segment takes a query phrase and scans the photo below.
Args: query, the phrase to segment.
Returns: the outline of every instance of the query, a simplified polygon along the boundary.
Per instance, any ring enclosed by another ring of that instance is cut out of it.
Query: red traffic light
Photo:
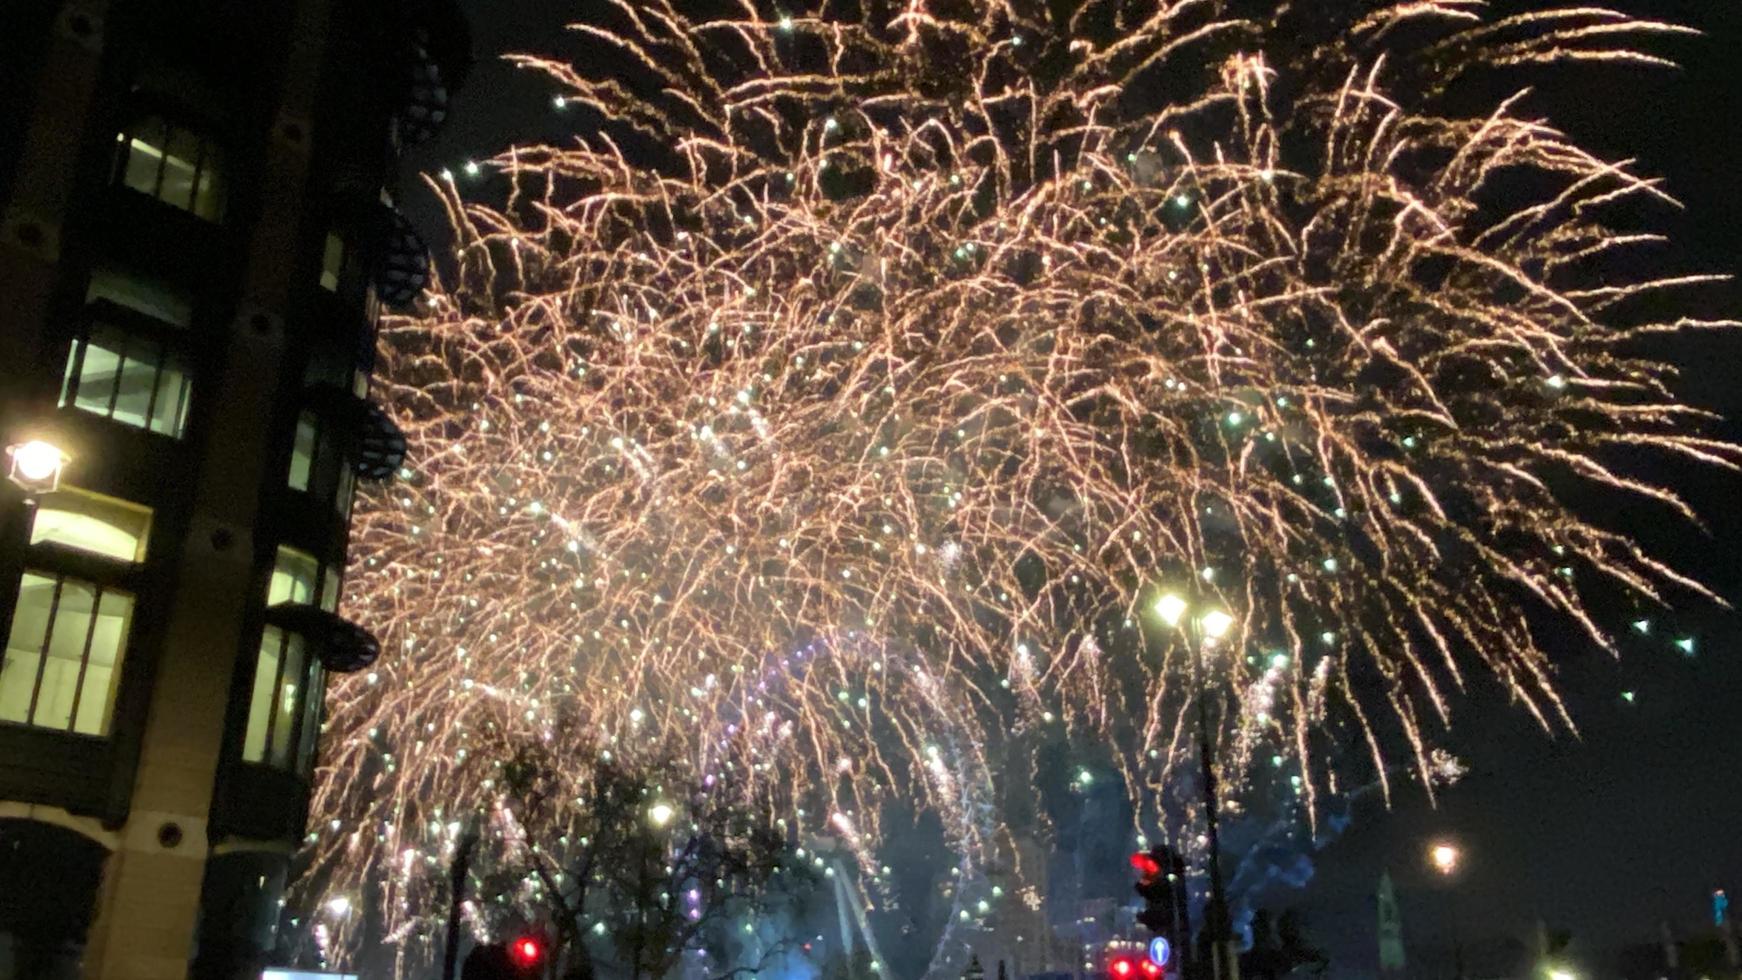
[[[1130,863],[1143,879],[1147,880],[1155,878],[1161,875],[1163,870],[1160,864],[1151,854],[1144,852],[1136,852],[1131,855]]]
[[[543,947],[539,940],[530,936],[523,936],[516,939],[510,944],[509,951],[516,965],[521,968],[529,968],[537,965],[543,957]]]

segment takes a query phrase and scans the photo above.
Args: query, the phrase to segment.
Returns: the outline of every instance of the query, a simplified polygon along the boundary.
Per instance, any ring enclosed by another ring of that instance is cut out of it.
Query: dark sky
[[[1663,637],[1636,643],[1622,662],[1584,654],[1565,662],[1562,680],[1581,736],[1549,738],[1487,691],[1458,708],[1453,742],[1473,771],[1434,807],[1402,794],[1389,811],[1370,799],[1342,837],[1315,855],[1316,873],[1309,886],[1273,897],[1306,913],[1311,934],[1354,974],[1373,963],[1372,891],[1381,869],[1389,867],[1397,883],[1412,957],[1430,962],[1456,926],[1481,969],[1482,949],[1528,933],[1536,918],[1573,932],[1579,945],[1591,952],[1654,936],[1659,918],[1697,927],[1713,887],[1742,888],[1742,710],[1742,617],[1694,608],[1679,625],[1698,637],[1697,657],[1684,657]],[[1676,237],[1675,252],[1664,254],[1665,270],[1736,272],[1742,251],[1742,0],[1614,0],[1615,6],[1699,27],[1707,36],[1662,45],[1685,66],[1681,71],[1563,69],[1539,78],[1529,106],[1607,157],[1638,158],[1641,171],[1661,175],[1687,210],[1648,216],[1647,223]],[[563,24],[582,10],[578,0],[461,0],[471,19],[477,61],[443,136],[408,159],[413,170],[453,169],[511,143],[561,138],[573,119],[553,112],[546,83],[495,60],[505,50],[564,51]],[[1733,599],[1742,598],[1742,481],[1663,474],[1677,481],[1712,525],[1710,537],[1668,527],[1634,529]],[[1673,354],[1686,365],[1686,398],[1742,420],[1742,337],[1679,342]],[[1454,837],[1467,851],[1467,870],[1450,889],[1425,873],[1424,850],[1438,836]],[[1742,290],[1724,285],[1692,294],[1692,312],[1713,317],[1742,315]],[[408,195],[413,212],[430,213],[415,191]],[[1731,422],[1723,433],[1742,440],[1742,428]]]

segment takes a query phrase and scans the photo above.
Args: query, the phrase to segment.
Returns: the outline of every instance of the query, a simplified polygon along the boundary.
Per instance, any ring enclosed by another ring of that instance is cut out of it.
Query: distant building
[[[986,924],[969,942],[990,977],[999,977],[1001,969],[1006,980],[1015,980],[1058,970],[1075,970],[1081,954],[1072,942],[1064,940],[1048,921],[1046,896],[1048,887],[1047,865],[1049,854],[1033,836],[1023,835],[1000,847],[987,878],[998,904]]]
[[[389,197],[401,145],[432,134],[468,61],[469,38],[451,0],[12,0],[0,5],[0,424],[10,479],[0,492],[0,940],[0,980],[258,978],[292,855],[302,839],[326,673],[366,668],[378,654],[375,638],[336,613],[354,481],[392,477],[404,439],[368,397],[377,307],[411,303],[422,287],[429,257]]]
[[[1407,967],[1401,919],[1395,887],[1388,871],[1381,873],[1376,896],[1377,915],[1378,957],[1379,968],[1382,974],[1394,975],[1402,973]]]

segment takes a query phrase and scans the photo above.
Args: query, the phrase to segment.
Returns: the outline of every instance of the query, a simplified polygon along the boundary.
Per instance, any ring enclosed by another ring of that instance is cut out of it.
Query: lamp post
[[[1191,602],[1176,593],[1167,592],[1156,601],[1155,611],[1167,626],[1178,629],[1184,623],[1187,643],[1192,652],[1193,683],[1197,690],[1198,740],[1209,852],[1208,859],[1211,892],[1204,925],[1210,952],[1211,977],[1215,980],[1239,980],[1239,965],[1231,933],[1231,920],[1221,868],[1219,830],[1219,790],[1215,770],[1215,743],[1208,712],[1209,682],[1204,663],[1205,651],[1219,643],[1230,631],[1235,621],[1229,612],[1214,606],[1194,615]]]
[[[1443,840],[1430,844],[1427,853],[1428,861],[1441,880],[1450,883],[1458,873],[1462,865],[1463,857],[1462,849],[1454,842]],[[1454,950],[1454,980],[1463,980],[1465,974],[1462,941],[1455,906],[1455,898],[1449,896],[1448,901],[1450,910],[1448,916],[1451,928]]]

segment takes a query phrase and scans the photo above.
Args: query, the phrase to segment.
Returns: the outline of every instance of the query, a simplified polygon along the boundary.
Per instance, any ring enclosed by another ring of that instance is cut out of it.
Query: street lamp
[[[1211,892],[1204,925],[1209,940],[1212,977],[1216,980],[1238,980],[1239,968],[1231,931],[1231,921],[1221,869],[1218,813],[1219,797],[1215,768],[1215,747],[1208,713],[1209,679],[1203,661],[1205,649],[1215,646],[1228,636],[1237,620],[1223,608],[1212,606],[1193,616],[1192,603],[1178,593],[1164,592],[1154,604],[1155,613],[1170,629],[1186,624],[1188,646],[1193,654],[1192,666],[1197,693],[1199,749],[1209,854],[1208,858]]]
[[[31,495],[53,492],[58,488],[64,466],[70,459],[60,448],[46,441],[34,439],[6,447],[8,462],[8,479]]]
[[[663,828],[669,823],[675,814],[675,810],[670,804],[663,802],[657,802],[648,809],[647,816],[654,827]]]
[[[1443,876],[1449,877],[1457,871],[1461,858],[1461,851],[1453,843],[1441,842],[1431,846],[1428,856],[1431,863],[1437,872]]]
[[[1218,607],[1211,607],[1196,616],[1193,624],[1203,640],[1212,645],[1226,637],[1235,623],[1234,617],[1226,611]],[[1153,607],[1158,617],[1170,628],[1177,628],[1185,618],[1192,605],[1186,599],[1176,593],[1168,592],[1158,598]]]
[[[1199,624],[1206,640],[1213,642],[1218,641],[1227,635],[1234,622],[1233,617],[1225,611],[1218,609],[1212,609],[1200,618]]]
[[[1154,607],[1158,615],[1167,626],[1172,627],[1177,626],[1188,607],[1187,601],[1182,597],[1173,593],[1166,593],[1157,600]]]
[[[1463,857],[1461,848],[1454,842],[1447,840],[1440,840],[1429,845],[1426,856],[1430,865],[1443,880],[1450,882],[1460,869]],[[1455,980],[1462,980],[1465,974],[1462,938],[1456,908],[1455,895],[1448,897],[1454,953]],[[1547,980],[1578,980],[1572,976],[1559,977],[1551,973]]]

